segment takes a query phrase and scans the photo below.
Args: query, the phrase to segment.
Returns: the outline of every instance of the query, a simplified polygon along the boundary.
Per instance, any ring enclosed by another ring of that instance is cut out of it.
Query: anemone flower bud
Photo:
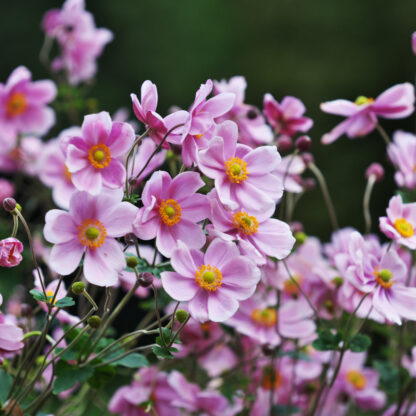
[[[376,182],[378,182],[382,180],[384,176],[384,168],[378,163],[372,163],[366,170],[365,174],[367,179],[368,179],[373,175],[375,176]]]

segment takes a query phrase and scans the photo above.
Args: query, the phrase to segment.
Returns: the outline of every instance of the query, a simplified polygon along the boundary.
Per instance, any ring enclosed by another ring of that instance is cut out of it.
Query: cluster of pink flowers
[[[350,138],[364,137],[377,128],[387,143],[387,155],[395,170],[394,178],[400,191],[391,197],[384,215],[378,218],[378,235],[371,233],[370,199],[372,188],[385,175],[382,165],[372,164],[366,173],[367,185],[364,197],[365,234],[351,227],[339,229],[325,180],[308,152],[312,141],[306,134],[314,126],[301,99],[288,95],[279,102],[267,92],[261,109],[245,102],[246,81],[242,75],[219,81],[207,80],[198,87],[190,107],[160,114],[157,86],[148,79],[141,84],[140,97],[131,93],[131,110],[137,120],[129,121],[123,110],[112,117],[107,111],[83,115],[83,122],[65,129],[53,138],[45,138],[55,123],[55,112],[49,107],[58,92],[52,80],[32,81],[29,70],[20,65],[0,87],[0,171],[8,176],[0,179],[0,198],[13,226],[10,235],[0,240],[0,267],[11,273],[30,254],[35,263],[29,299],[24,286],[14,291],[0,317],[0,378],[7,384],[7,402],[0,393],[0,414],[14,406],[25,414],[37,409],[53,394],[69,402],[69,410],[78,389],[99,388],[123,366],[136,369],[130,381],[120,377],[108,396],[108,411],[124,416],[155,414],[162,416],[267,416],[272,414],[351,415],[351,409],[388,415],[415,413],[411,386],[416,375],[416,346],[407,329],[416,318],[415,252],[416,248],[416,204],[412,192],[416,187],[416,135],[402,131],[394,132],[392,143],[379,123],[379,118],[401,119],[414,113],[414,88],[409,82],[393,86],[374,99],[360,96],[353,102],[341,99],[320,104],[322,111],[347,117],[321,140],[328,145],[345,134]],[[47,11],[42,24],[47,36],[45,46],[53,39],[59,44],[60,55],[52,61],[50,70],[63,72],[72,87],[95,76],[97,59],[113,35],[106,29],[97,29],[92,14],[85,10],[84,0],[66,0],[62,8]],[[295,206],[309,186],[303,175],[308,168],[321,185],[334,227],[329,243],[307,235],[301,223],[293,221]],[[50,188],[53,201],[59,208],[46,210],[42,236],[31,232],[31,213],[44,207],[40,204],[25,208],[24,194],[10,176],[17,172]],[[387,370],[374,357],[392,358],[384,349],[368,350],[371,341],[365,332],[386,341],[397,334],[395,358],[408,373],[395,400],[384,387]],[[119,335],[118,323],[129,324],[120,313],[126,305],[133,308],[132,296],[146,317],[131,313],[134,331]],[[13,198],[22,198],[23,209]],[[37,319],[39,310],[46,319]]]

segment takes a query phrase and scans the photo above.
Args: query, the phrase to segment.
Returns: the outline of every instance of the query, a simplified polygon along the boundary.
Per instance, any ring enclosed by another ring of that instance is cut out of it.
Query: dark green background
[[[411,34],[416,28],[416,2],[412,0],[391,1],[379,0],[318,1],[272,0],[266,1],[238,0],[158,0],[150,1],[128,0],[89,0],[86,7],[95,14],[97,26],[110,28],[116,36],[100,60],[97,81],[91,93],[99,99],[100,109],[112,112],[122,106],[130,107],[129,93],[137,91],[143,80],[150,79],[158,85],[160,100],[159,110],[163,115],[172,104],[188,107],[199,84],[208,78],[219,79],[243,74],[248,81],[247,102],[261,106],[264,93],[270,92],[279,100],[288,93],[301,98],[307,107],[307,114],[316,121],[310,133],[314,143],[313,150],[318,164],[325,173],[342,227],[349,224],[363,229],[361,202],[365,183],[363,177],[365,168],[373,161],[381,162],[387,169],[387,179],[377,187],[372,205],[374,214],[381,214],[394,191],[393,172],[386,159],[384,145],[376,133],[363,140],[349,141],[345,137],[329,147],[320,146],[320,136],[342,119],[321,113],[319,109],[320,102],[337,98],[355,99],[359,95],[375,96],[393,84],[413,80],[416,60],[412,53],[410,43]],[[2,82],[18,64],[28,65],[36,79],[49,76],[37,59],[43,39],[40,23],[45,10],[62,5],[60,1],[44,0],[0,0],[0,48],[2,55],[0,62],[0,78]],[[317,189],[303,197],[294,216],[305,221],[307,232],[329,238],[330,227],[320,193]],[[408,120],[383,122],[389,133],[398,128],[413,130],[414,120],[411,116]]]

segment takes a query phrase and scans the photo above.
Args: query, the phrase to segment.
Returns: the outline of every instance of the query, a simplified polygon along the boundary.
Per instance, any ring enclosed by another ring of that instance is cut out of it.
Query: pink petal
[[[237,300],[223,293],[220,288],[216,291],[209,294],[208,299],[208,311],[209,319],[215,322],[222,322],[228,319],[235,314],[238,308],[239,304]]]
[[[85,248],[76,238],[61,244],[57,244],[53,246],[49,258],[49,262],[51,269],[60,274],[64,275],[68,275],[72,273],[78,266],[81,260]]]
[[[55,209],[47,212],[45,219],[44,236],[46,240],[54,244],[67,242],[73,239],[78,233],[77,226],[74,222],[72,217],[69,213],[59,210]]]
[[[200,289],[192,299],[188,303],[189,312],[194,319],[202,323],[208,321],[210,318],[208,314],[208,294],[206,290]]]
[[[101,143],[106,143],[106,142],[111,130],[112,124],[111,118],[108,112],[102,112],[96,114],[92,114],[85,116],[82,126],[82,135],[88,146],[92,146]]]
[[[178,273],[174,272],[162,272],[161,275],[162,284],[165,291],[174,299],[178,301],[188,301],[192,299],[198,291],[199,287],[194,278],[185,277]]]
[[[112,158],[108,166],[101,170],[101,175],[104,186],[111,189],[116,189],[123,186],[126,175],[125,166],[117,159]]]
[[[111,157],[116,157],[123,156],[129,150],[133,143],[135,139],[135,133],[132,127],[128,123],[114,122],[113,121],[111,131],[106,144],[110,149],[111,153]]]

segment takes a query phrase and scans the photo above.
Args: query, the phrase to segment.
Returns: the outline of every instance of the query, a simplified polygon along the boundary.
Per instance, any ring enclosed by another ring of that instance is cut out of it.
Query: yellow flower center
[[[66,165],[64,163],[63,172],[64,178],[70,183],[72,183],[72,174],[68,169]]]
[[[366,377],[359,371],[355,370],[351,370],[346,373],[346,380],[357,390],[363,390],[365,387],[367,383]]]
[[[96,219],[85,219],[82,223],[78,228],[78,238],[81,244],[92,249],[95,249],[103,244],[107,235],[106,229],[103,223]]]
[[[259,225],[258,221],[254,216],[250,216],[245,212],[239,211],[238,213],[232,214],[234,226],[241,232],[247,235],[251,235],[257,232],[258,230],[258,225]]]
[[[373,103],[374,101],[374,99],[370,97],[363,96],[359,96],[355,101],[355,104],[358,105],[363,105],[369,103]]]
[[[50,301],[51,301],[55,293],[55,292],[51,290],[47,290],[46,293],[47,299],[48,297]],[[53,303],[54,304],[56,303],[58,299],[55,296],[55,299]]]
[[[226,169],[226,173],[229,179],[233,183],[239,183],[244,182],[247,178],[249,173],[247,169],[247,163],[241,159],[236,157],[233,157],[224,162]]]
[[[180,221],[181,217],[181,212],[182,210],[180,204],[176,201],[172,199],[168,199],[167,201],[163,200],[159,207],[159,212],[161,219],[166,225],[171,226],[175,225]]]
[[[401,236],[407,238],[411,237],[414,233],[414,229],[412,224],[403,218],[399,218],[401,219],[397,219],[394,223],[394,226],[398,232]]]
[[[392,274],[390,270],[386,269],[379,270],[379,267],[376,266],[374,271],[372,275],[376,277],[376,282],[380,285],[386,289],[390,289],[394,282]]]
[[[194,136],[199,140],[203,137],[204,133],[202,134],[198,134]]]
[[[203,264],[198,269],[195,274],[195,279],[196,283],[198,283],[200,287],[211,292],[217,290],[222,284],[222,275],[218,268]]]
[[[301,277],[297,275],[293,275],[293,279],[286,279],[283,284],[283,288],[284,292],[296,298],[299,294],[299,289],[298,285],[299,285],[300,285],[302,281]],[[299,284],[297,285],[296,286],[296,281]]]
[[[12,93],[9,97],[6,104],[6,112],[7,116],[12,117],[18,116],[25,112],[28,106],[26,97],[23,93],[17,92],[16,93]]]
[[[263,309],[254,309],[251,314],[251,318],[255,323],[265,327],[272,327],[276,325],[277,321],[277,313],[275,309],[273,308],[267,308]]]
[[[281,385],[282,381],[282,376],[274,369],[270,367],[266,367],[263,371],[263,375],[262,382],[261,384],[264,389],[269,390],[274,390],[278,388]]]
[[[108,166],[111,160],[111,154],[110,150],[106,145],[102,144],[93,145],[89,150],[88,154],[88,158],[90,162],[94,167],[98,169],[102,169]]]

